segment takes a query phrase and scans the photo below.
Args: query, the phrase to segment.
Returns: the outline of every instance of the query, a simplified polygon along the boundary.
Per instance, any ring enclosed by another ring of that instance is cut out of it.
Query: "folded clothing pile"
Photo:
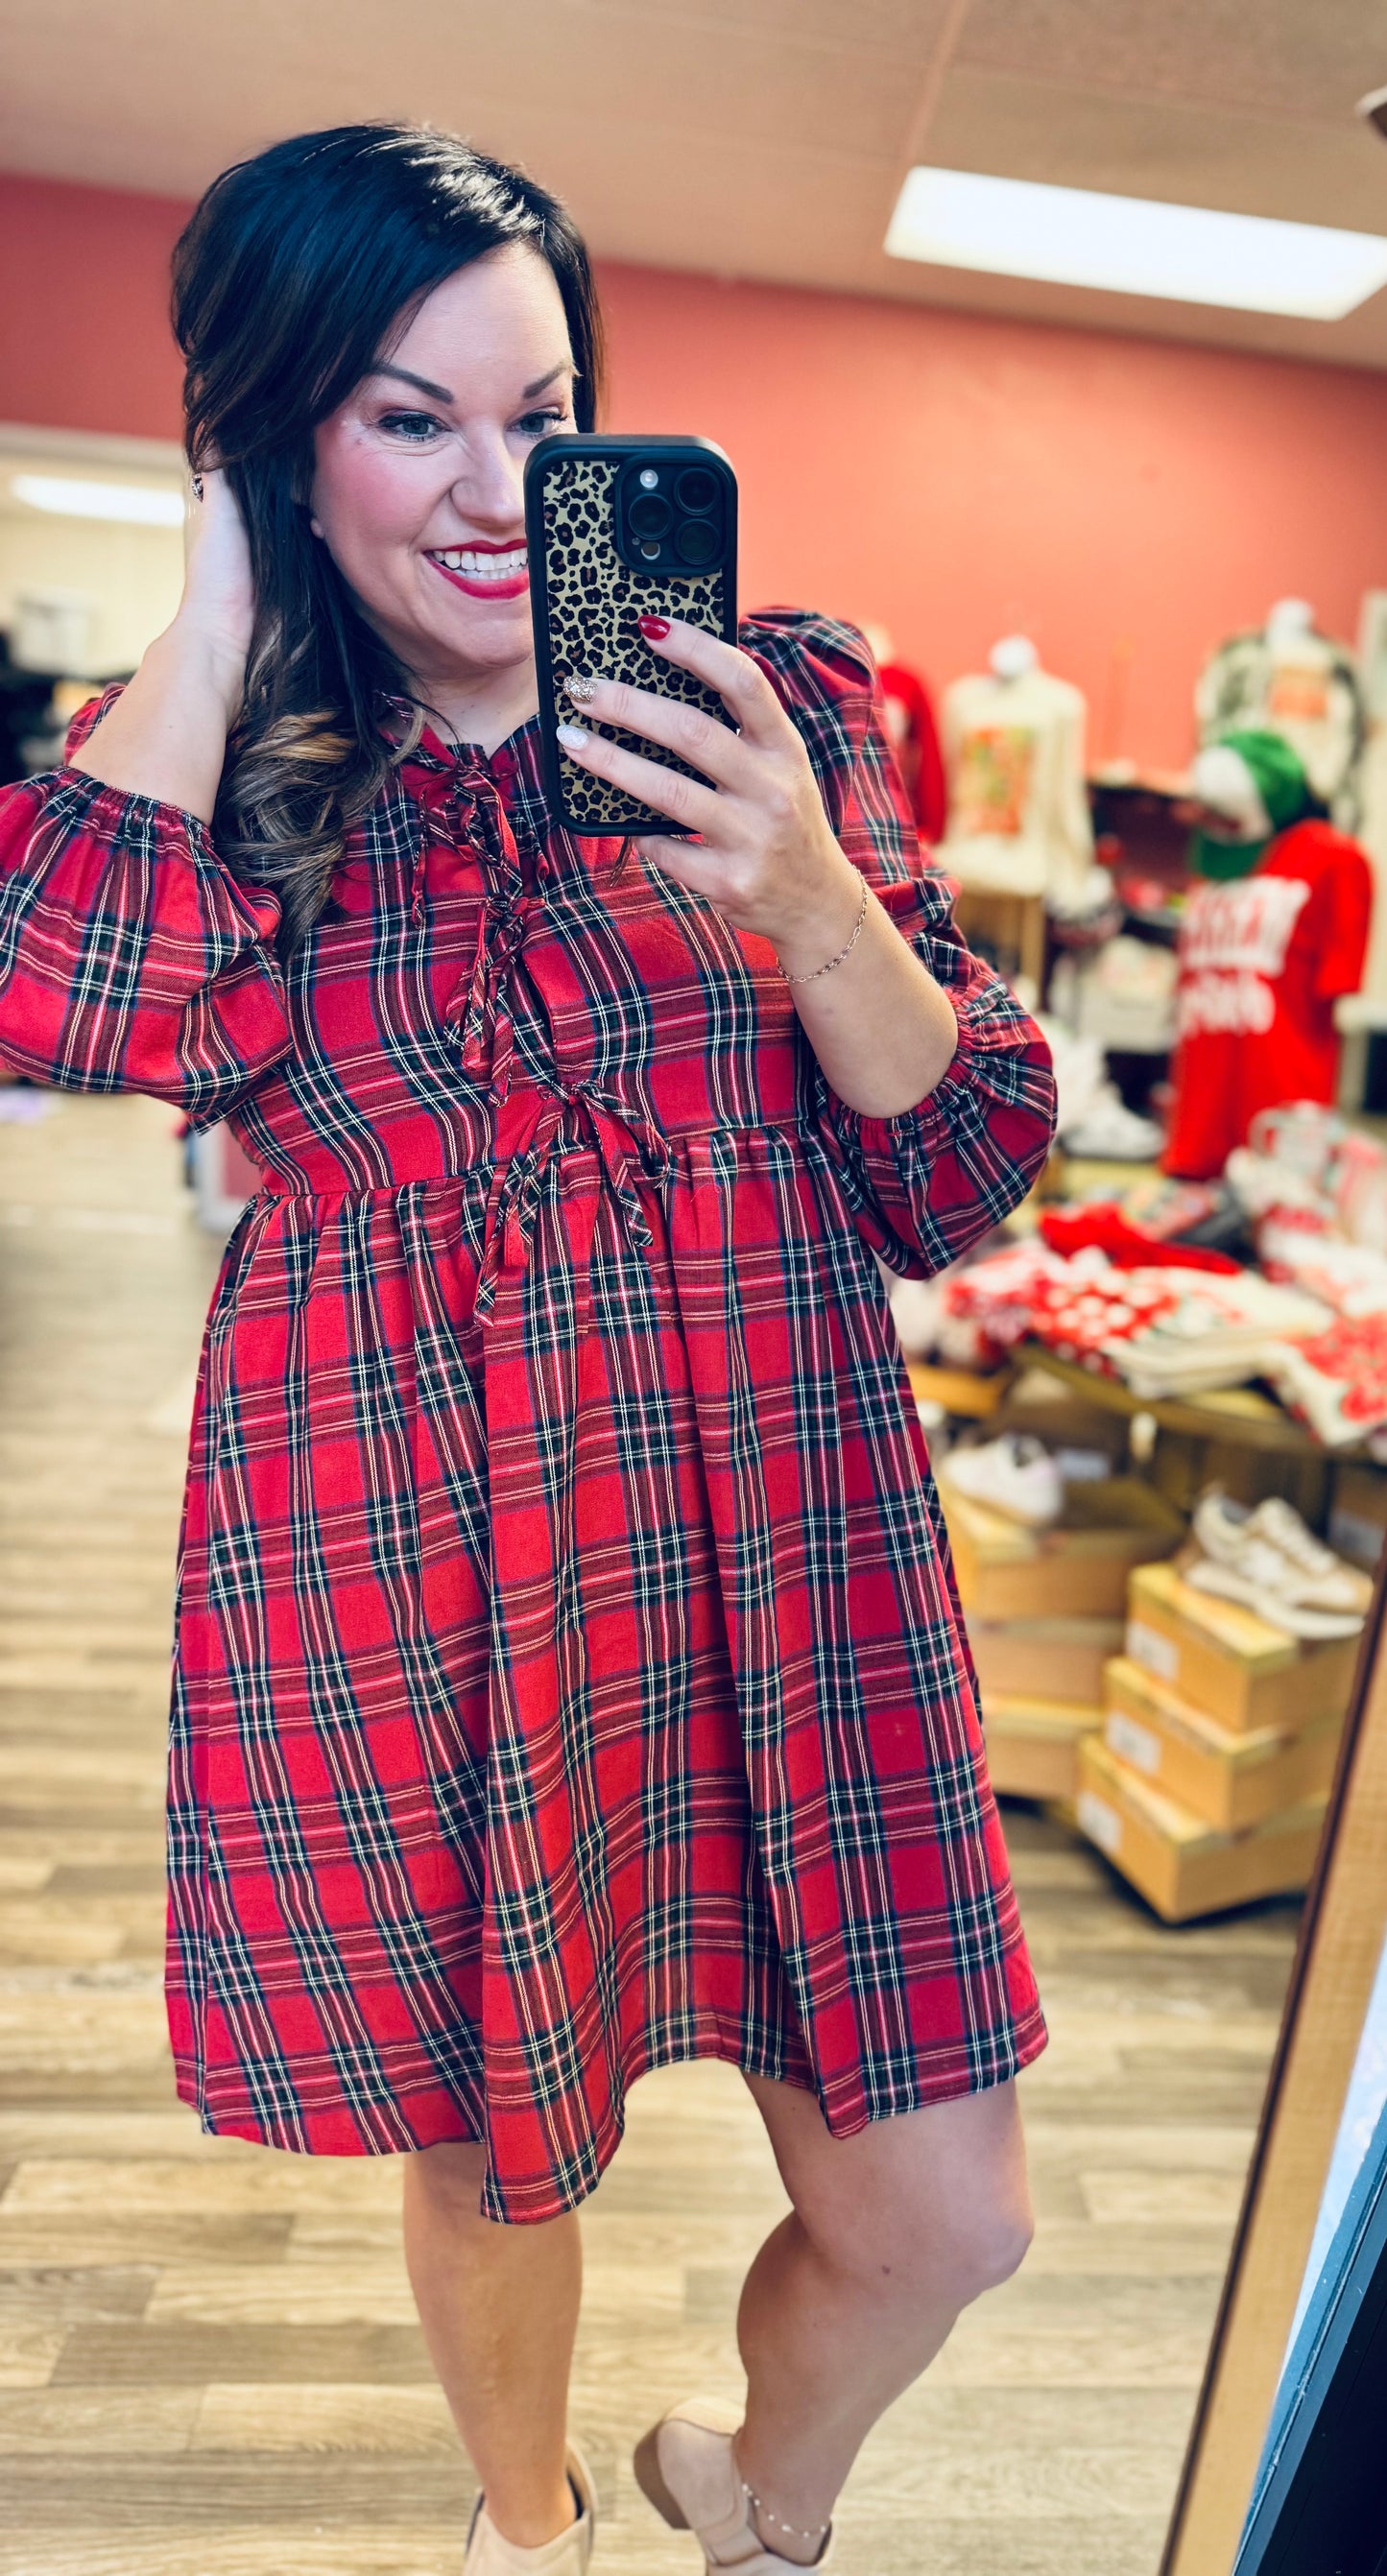
[[[1387,1152],[1377,1140],[1347,1126],[1336,1114],[1314,1103],[1298,1103],[1260,1114],[1252,1123],[1248,1144],[1229,1155],[1224,1178],[1254,1228],[1260,1260],[1271,1270],[1318,1245],[1342,1244],[1387,1262]]]
[[[972,1323],[996,1358],[1025,1338],[1041,1342],[1059,1356],[1120,1378],[1146,1400],[1234,1386],[1263,1373],[1268,1355],[1323,1330],[1333,1318],[1319,1300],[1246,1271],[1216,1272],[1173,1266],[1120,1269],[1094,1247],[1064,1258],[1043,1242],[1012,1248],[945,1276],[940,1302],[951,1317]]]
[[[1125,1268],[1165,1266],[1201,1269],[1232,1275],[1242,1266],[1226,1252],[1173,1239],[1166,1233],[1150,1230],[1133,1220],[1119,1201],[1106,1200],[1044,1210],[1038,1223],[1041,1236],[1051,1249],[1067,1256],[1091,1248],[1099,1249],[1114,1266]]]
[[[1387,1431],[1387,1312],[1380,1311],[1356,1317],[1337,1316],[1321,1332],[1274,1346],[1265,1354],[1263,1372],[1285,1405],[1329,1448],[1348,1446]]]
[[[1266,1352],[1263,1372],[1282,1400],[1328,1446],[1344,1446],[1387,1430],[1387,1151],[1316,1104],[1294,1104],[1254,1120],[1249,1143],[1228,1158],[1227,1181],[1253,1226],[1260,1261],[1268,1278],[1316,1301],[1323,1311],[1322,1328],[1288,1337]]]
[[[1109,937],[1086,958],[1062,956],[1052,977],[1049,997],[1051,1010],[1076,1033],[1114,1050],[1164,1051],[1174,1042],[1177,959],[1174,949],[1123,933]],[[1057,935],[1067,945],[1062,927]]]

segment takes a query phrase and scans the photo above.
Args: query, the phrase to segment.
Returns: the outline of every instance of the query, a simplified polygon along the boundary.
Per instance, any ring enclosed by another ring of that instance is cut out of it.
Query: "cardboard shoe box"
[[[1122,1617],[1132,1567],[1171,1555],[1184,1535],[1184,1522],[1164,1498],[1135,1478],[1108,1478],[1069,1485],[1062,1522],[1042,1530],[1030,1529],[958,1493],[949,1483],[946,1459],[938,1478],[962,1605],[981,1620]]]
[[[983,1726],[990,1780],[997,1794],[1044,1800],[1073,1800],[1078,1789],[1078,1748],[1081,1738],[1102,1728],[1103,1712],[1099,1707],[1024,1695],[1000,1694],[987,1698],[983,1710]]]
[[[1309,1884],[1328,1800],[1321,1794],[1237,1834],[1223,1833],[1160,1792],[1115,1756],[1100,1737],[1085,1736],[1078,1747],[1079,1790],[1075,1809],[1080,1829],[1167,1922],[1181,1922],[1274,1895],[1299,1891]]]
[[[1239,1734],[1187,1704],[1135,1663],[1120,1657],[1106,1667],[1103,1739],[1109,1751],[1159,1791],[1220,1830],[1236,1832],[1330,1789],[1342,1730],[1339,1718],[1321,1719],[1292,1737],[1265,1729]]]
[[[1125,1657],[1186,1703],[1240,1735],[1263,1730],[1288,1735],[1345,1713],[1358,1656],[1358,1637],[1318,1644],[1300,1642],[1239,1604],[1203,1593],[1185,1582],[1169,1564],[1158,1564],[1135,1568],[1129,1583]]]
[[[1097,1618],[982,1620],[970,1613],[965,1623],[981,1689],[984,1724],[996,1698],[1043,1699],[1087,1706],[1097,1713],[1102,1707],[1104,1666],[1122,1647],[1124,1630],[1120,1619]]]

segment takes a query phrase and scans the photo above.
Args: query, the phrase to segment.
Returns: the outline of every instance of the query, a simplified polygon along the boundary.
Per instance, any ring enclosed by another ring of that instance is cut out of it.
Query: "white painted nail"
[[[585,729],[568,723],[557,725],[556,732],[557,738],[567,749],[580,750],[587,746],[590,737]]]

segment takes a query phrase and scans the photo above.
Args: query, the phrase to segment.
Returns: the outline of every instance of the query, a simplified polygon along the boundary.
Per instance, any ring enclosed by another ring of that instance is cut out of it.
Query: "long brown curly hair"
[[[388,647],[360,616],[327,548],[311,535],[308,509],[314,428],[347,397],[430,291],[463,266],[504,245],[527,244],[547,261],[563,299],[576,371],[575,407],[579,428],[593,427],[601,373],[601,323],[587,251],[565,208],[522,173],[428,127],[370,122],[295,137],[223,172],[200,201],[173,254],[173,324],[185,361],[186,448],[192,467],[224,466],[248,530],[257,610],[240,713],[229,743],[213,825],[219,849],[239,876],[279,893],[285,952],[300,943],[324,906],[346,834],[376,799],[392,762],[417,738],[423,715],[393,741],[383,727],[410,684]]]

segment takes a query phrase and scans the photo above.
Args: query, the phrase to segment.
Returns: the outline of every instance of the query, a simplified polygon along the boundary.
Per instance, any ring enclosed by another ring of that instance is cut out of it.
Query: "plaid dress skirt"
[[[920,1276],[950,1261],[1015,1205],[1048,1150],[1053,1085],[1041,1037],[952,928],[947,884],[923,866],[880,722],[869,656],[852,630],[777,610],[743,630],[806,742],[836,834],[957,1008],[958,1055],[925,1103],[885,1121],[856,1114],[830,1091],[765,944],[638,858],[614,879],[615,844],[573,843],[548,821],[532,724],[489,759],[423,737],[349,844],[325,913],[286,967],[275,956],[276,901],[234,879],[197,820],[74,767],[99,708],[79,718],[66,765],[0,797],[0,1049],[42,1080],[176,1100],[196,1129],[226,1118],[264,1177],[229,1245],[203,1349],[181,1549],[170,1778],[169,2016],[180,2090],[211,2131],[329,2155],[484,2139],[488,2215],[537,2222],[581,2201],[618,2145],[626,2087],[650,2065],[706,2055],[814,2090],[831,2133],[1009,2079],[1045,2037],[1010,1883],[936,1501],[875,1258]]]

